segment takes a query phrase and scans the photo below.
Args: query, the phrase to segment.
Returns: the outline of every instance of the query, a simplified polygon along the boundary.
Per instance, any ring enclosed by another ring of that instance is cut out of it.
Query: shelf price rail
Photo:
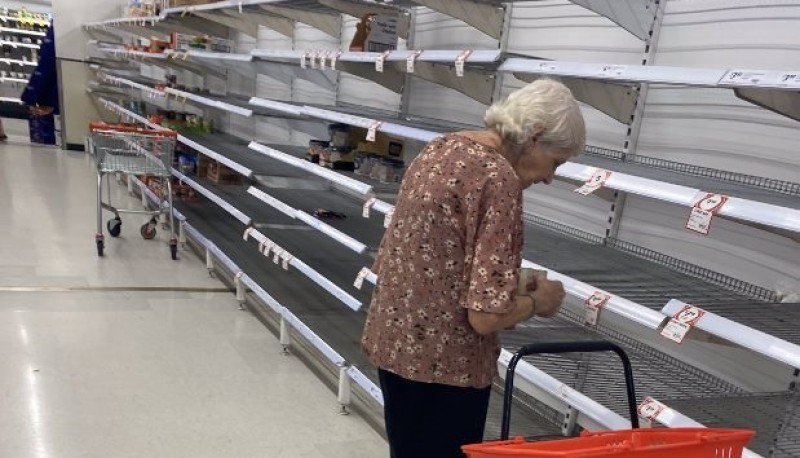
[[[179,210],[174,209],[176,220],[180,221],[182,236],[188,235],[205,250],[207,263],[213,268],[215,257],[217,262],[232,274],[237,288],[237,297],[242,292],[240,300],[244,300],[244,288],[248,289],[266,306],[280,318],[281,328],[280,342],[287,348],[290,344],[289,328],[293,328],[331,363],[340,368],[340,379],[338,397],[339,402],[344,408],[350,404],[350,382],[354,383],[383,407],[383,398],[380,388],[367,377],[363,373],[360,369],[352,365],[321,338],[314,333],[307,325],[287,308],[283,306],[249,276],[240,269],[225,253],[193,227],[184,215]],[[147,199],[157,205],[161,205],[161,199],[134,176],[130,176],[131,182],[137,184]]]

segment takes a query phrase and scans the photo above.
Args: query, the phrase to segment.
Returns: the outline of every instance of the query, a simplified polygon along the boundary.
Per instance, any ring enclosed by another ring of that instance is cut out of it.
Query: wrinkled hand
[[[563,285],[560,281],[554,281],[548,280],[545,272],[538,271],[534,273],[535,286],[531,293],[531,295],[534,301],[535,315],[543,317],[551,317],[557,314],[562,304],[566,294]]]

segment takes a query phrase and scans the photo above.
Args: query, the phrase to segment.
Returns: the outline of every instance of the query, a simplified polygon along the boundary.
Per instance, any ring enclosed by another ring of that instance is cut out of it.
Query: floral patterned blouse
[[[504,313],[514,308],[523,239],[521,185],[511,165],[497,150],[457,134],[449,134],[431,141],[410,166],[402,184],[393,219],[382,240],[373,269],[379,279],[369,310],[362,341],[363,350],[376,366],[411,380],[457,386],[482,388],[490,385],[497,372],[496,363],[500,348],[497,334],[480,336],[468,323],[468,309],[492,313]]]

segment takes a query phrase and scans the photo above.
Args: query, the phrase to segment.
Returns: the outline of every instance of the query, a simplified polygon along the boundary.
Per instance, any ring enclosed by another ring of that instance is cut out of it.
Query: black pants
[[[482,442],[491,387],[480,389],[459,387],[439,384],[417,382],[409,380],[379,368],[379,376],[384,399],[385,419],[392,458],[465,458],[460,448],[463,445]]]

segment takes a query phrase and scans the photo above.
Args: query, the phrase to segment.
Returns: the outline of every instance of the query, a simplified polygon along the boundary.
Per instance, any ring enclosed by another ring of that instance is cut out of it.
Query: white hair
[[[570,90],[563,83],[550,79],[539,79],[512,93],[505,99],[495,103],[487,110],[484,120],[487,128],[495,130],[502,138],[504,142],[517,147],[524,145],[536,132],[540,132],[539,141],[556,149],[569,151],[579,155],[584,149],[586,138],[585,123],[578,104]]]

